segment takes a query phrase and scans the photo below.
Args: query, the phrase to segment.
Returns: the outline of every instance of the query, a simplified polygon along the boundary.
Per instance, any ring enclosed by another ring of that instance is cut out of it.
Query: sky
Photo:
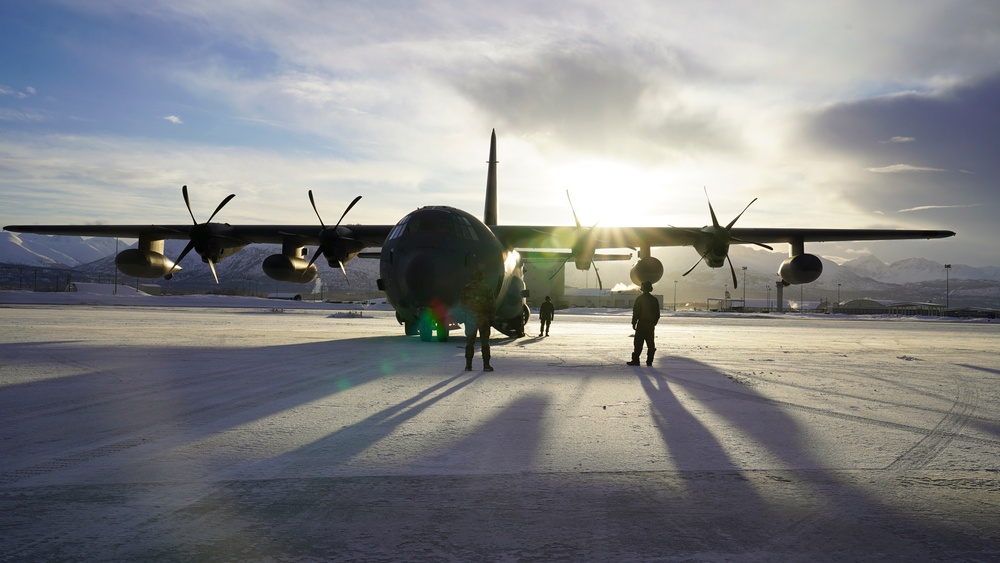
[[[684,1],[463,2],[176,1],[164,2],[34,0],[0,5],[0,225],[188,223],[180,187],[188,184],[195,216],[203,222],[229,192],[237,195],[215,219],[234,224],[317,224],[307,193],[311,188],[324,221],[333,224],[355,195],[363,196],[344,223],[392,224],[421,205],[452,205],[482,216],[490,133],[498,132],[500,223],[572,225],[567,189],[583,224],[698,227],[710,223],[706,195],[725,224],[755,198],[739,227],[911,228],[955,230],[958,236],[942,240],[811,245],[806,250],[841,261],[872,254],[887,262],[913,257],[978,266],[998,266],[1000,157],[1000,4],[991,1],[763,2]]]

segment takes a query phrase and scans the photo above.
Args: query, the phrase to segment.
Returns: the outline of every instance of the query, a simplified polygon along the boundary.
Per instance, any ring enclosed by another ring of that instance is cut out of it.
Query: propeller
[[[336,248],[337,243],[341,240],[345,240],[338,234],[337,230],[346,215],[358,202],[362,196],[358,196],[353,199],[334,226],[330,228],[326,227],[316,206],[312,190],[309,190],[308,195],[315,213],[323,229],[320,234],[320,244],[315,254],[309,263],[310,268],[315,263],[319,256],[329,252],[333,252]],[[336,261],[341,270],[344,275],[345,279],[349,281],[342,259],[337,256]]]
[[[185,184],[182,188],[183,198],[193,222],[193,226],[189,231],[189,242],[185,247],[167,275],[171,275],[173,270],[184,258],[191,250],[201,246],[204,248],[213,235],[209,225],[214,218],[230,200],[234,198],[235,194],[228,195],[218,206],[206,222],[199,224],[193,213],[188,192],[188,188]],[[203,258],[210,268],[217,285],[220,282],[211,256],[207,257],[203,256]]]
[[[731,235],[732,228],[746,211],[758,198],[755,198],[731,221],[724,227],[720,225],[705,188],[705,192],[713,225],[694,232],[700,235],[708,234],[709,238],[706,248],[697,262],[682,275],[686,276],[692,271],[714,250],[724,249],[724,256],[730,267],[734,290],[737,286],[737,278],[733,264],[729,256],[729,249],[732,242],[751,244],[765,248],[769,250],[774,250],[771,246],[761,243],[738,238]]]
[[[550,280],[556,276],[564,268],[566,263],[577,256],[580,249],[588,242],[589,236],[592,231],[597,225],[596,222],[589,230],[577,239],[570,253],[557,270],[550,276]],[[576,213],[568,190],[566,190],[567,197],[574,219],[577,232],[584,230]],[[599,288],[603,289],[603,285],[595,262],[591,259],[590,263],[593,267],[599,284]]]

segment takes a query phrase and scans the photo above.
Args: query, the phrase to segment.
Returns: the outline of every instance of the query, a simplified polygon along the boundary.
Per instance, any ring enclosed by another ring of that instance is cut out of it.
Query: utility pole
[[[743,280],[743,306],[744,312],[746,309],[746,278],[747,266],[742,266]]]
[[[673,307],[673,312],[676,312],[677,300],[677,280],[674,280],[674,286]]]
[[[944,266],[946,273],[946,309],[950,308],[949,300],[950,298],[949,281],[949,277],[951,266],[951,264],[945,264]]]

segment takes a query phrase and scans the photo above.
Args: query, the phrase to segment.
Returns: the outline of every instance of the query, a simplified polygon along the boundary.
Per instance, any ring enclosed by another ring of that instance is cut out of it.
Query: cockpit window
[[[437,233],[469,240],[480,240],[472,224],[467,217],[446,211],[426,211],[408,215],[394,227],[387,238],[389,240],[394,239],[405,233]]]
[[[442,213],[425,213],[411,218],[406,229],[407,233],[439,233],[448,234],[452,231],[451,218],[449,215]]]
[[[456,216],[457,222],[458,235],[468,240],[479,240],[470,221],[465,216]]]
[[[405,217],[392,229],[387,238],[387,240],[391,240],[396,238],[400,236],[405,230],[407,224],[410,218],[409,215]]]

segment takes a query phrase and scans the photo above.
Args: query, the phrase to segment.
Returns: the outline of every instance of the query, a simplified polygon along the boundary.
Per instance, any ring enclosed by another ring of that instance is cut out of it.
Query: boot
[[[646,362],[647,367],[648,366],[652,366],[653,361],[655,353],[655,349],[650,349],[647,355]]]
[[[638,356],[639,355],[633,354],[632,358],[630,361],[626,362],[627,365],[632,366],[639,366],[640,364]]]
[[[485,364],[483,370],[485,372],[491,372],[495,370],[489,365],[489,364]]]

